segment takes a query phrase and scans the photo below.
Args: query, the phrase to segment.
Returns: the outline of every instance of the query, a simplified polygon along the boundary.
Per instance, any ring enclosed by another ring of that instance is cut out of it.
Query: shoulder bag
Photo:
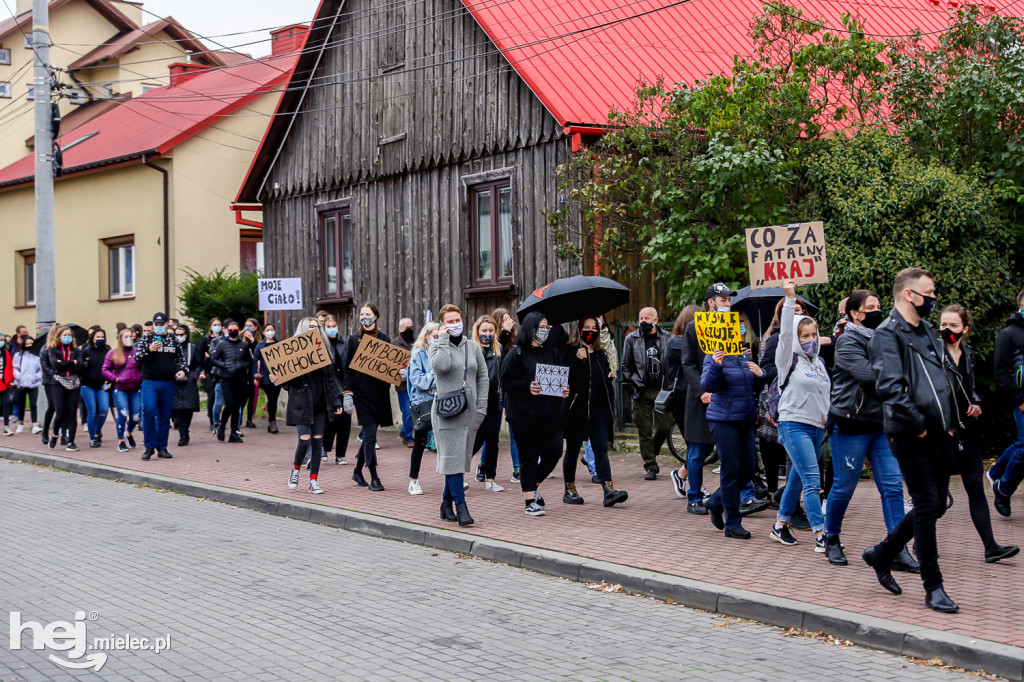
[[[460,389],[437,396],[436,401],[438,416],[444,418],[453,418],[464,412],[468,408],[466,391],[468,372],[468,357],[470,350],[468,344],[464,350],[464,373],[462,385]],[[467,344],[469,340],[464,340],[462,344]]]
[[[678,371],[671,389],[664,389],[660,390],[654,402],[654,411],[663,414],[669,412],[678,379]]]

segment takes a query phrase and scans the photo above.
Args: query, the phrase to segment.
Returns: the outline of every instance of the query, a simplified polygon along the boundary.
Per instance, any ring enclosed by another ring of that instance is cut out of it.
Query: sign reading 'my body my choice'
[[[302,278],[262,278],[258,280],[259,304],[259,310],[265,311],[274,310],[299,310],[303,308],[302,289]]]
[[[761,289],[780,286],[783,282],[792,279],[796,285],[828,282],[828,274],[823,223],[819,221],[778,226],[746,229],[746,240],[751,289]]]
[[[412,354],[406,350],[378,339],[366,333],[362,338],[356,352],[351,361],[349,368],[370,376],[397,386],[401,384],[402,380],[399,374],[399,370],[407,367]]]
[[[332,364],[330,354],[318,330],[312,329],[303,333],[266,346],[260,351],[270,373],[276,376],[275,385],[279,385],[294,378]]]

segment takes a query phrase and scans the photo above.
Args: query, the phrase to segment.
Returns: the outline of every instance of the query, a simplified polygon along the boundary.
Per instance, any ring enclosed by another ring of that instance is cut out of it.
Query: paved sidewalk
[[[93,678],[114,682],[172,680],[664,680],[668,679],[761,680],[971,680],[969,675],[914,664],[900,657],[856,647],[833,646],[805,637],[787,637],[777,629],[642,598],[588,590],[585,585],[451,553],[277,517],[199,499],[0,460],[0,481],[7,507],[0,537],[7,561],[0,575],[0,603],[26,620],[46,624],[84,612],[87,643],[113,635],[170,639],[165,651],[98,651],[109,656],[98,673],[66,670],[47,658],[50,653],[67,662],[74,653],[32,649],[32,631],[21,633],[21,649],[8,647],[7,614],[0,625],[0,680],[69,680]],[[53,532],[66,527],[69,513],[75,520],[73,532]]]
[[[871,570],[859,561],[859,550],[879,540],[884,532],[877,492],[871,482],[863,480],[845,519],[843,539],[852,565],[834,568],[814,550],[810,533],[798,533],[800,545],[788,549],[768,540],[772,514],[766,511],[744,521],[755,537],[749,541],[726,540],[705,518],[686,514],[684,501],[675,497],[669,477],[671,458],[662,457],[660,480],[645,483],[638,454],[614,455],[613,471],[617,484],[631,494],[628,503],[611,509],[602,508],[600,488],[590,483],[584,467],[579,467],[580,492],[588,502],[577,508],[561,503],[561,472],[542,486],[549,514],[540,518],[525,518],[519,486],[507,482],[512,471],[506,446],[499,455],[499,480],[507,491],[491,494],[473,480],[467,500],[477,524],[463,531],[474,535],[548,549],[839,609],[1024,648],[1024,558],[1018,557],[1000,564],[984,564],[982,547],[968,516],[966,498],[955,479],[952,489],[956,502],[938,526],[941,563],[949,593],[962,606],[959,614],[942,616],[923,606],[923,593],[918,576],[896,574],[905,592],[897,598],[877,585]],[[352,466],[322,465],[320,482],[327,493],[314,497],[305,490],[305,471],[301,488],[291,492],[286,484],[295,443],[294,429],[284,428],[275,436],[263,429],[248,430],[245,445],[220,444],[203,428],[194,429],[192,446],[172,449],[173,460],[140,461],[139,450],[119,455],[110,440],[100,449],[83,448],[78,454],[44,448],[38,438],[25,434],[3,439],[0,446],[30,450],[377,515],[452,530],[453,525],[440,521],[437,513],[443,479],[434,473],[434,455],[426,452],[420,480],[425,494],[414,498],[406,493],[409,452],[391,431],[381,432],[380,471],[386,492],[372,493],[350,481]],[[1024,511],[1017,496],[1014,516],[1006,519],[992,513],[996,537],[1000,542],[1024,545]],[[707,468],[705,486],[714,490],[717,478]],[[348,451],[350,462],[357,446],[353,439]]]

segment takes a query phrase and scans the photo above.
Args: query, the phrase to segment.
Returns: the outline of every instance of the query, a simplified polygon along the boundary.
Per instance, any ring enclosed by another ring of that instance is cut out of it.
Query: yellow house
[[[300,26],[274,31],[273,55],[219,68],[185,63],[170,66],[169,86],[153,89],[94,118],[58,139],[63,150],[63,174],[55,181],[55,211],[57,320],[85,325],[100,324],[110,330],[116,322],[144,322],[160,309],[177,316],[177,296],[187,268],[206,274],[221,266],[238,272],[242,258],[261,238],[258,230],[240,230],[228,206],[245,175],[294,65],[307,28]],[[3,289],[3,331],[22,323],[34,329],[35,255],[33,156],[28,155],[0,170],[0,229],[3,235],[0,259],[0,280],[14,284]]]
[[[244,60],[246,56],[210,50],[172,18],[144,22],[143,4],[113,0],[54,0],[49,3],[51,44],[50,61],[55,67],[65,70],[61,79],[66,96],[58,100],[66,131],[129,98],[169,83],[168,65],[175,62],[189,61],[206,66],[215,67]],[[31,0],[16,0],[16,15],[0,22],[0,167],[8,166],[32,150],[34,100]]]

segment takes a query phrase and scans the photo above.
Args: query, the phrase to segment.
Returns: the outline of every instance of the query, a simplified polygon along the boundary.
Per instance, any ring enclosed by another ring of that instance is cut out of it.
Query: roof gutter
[[[604,128],[589,126],[581,126],[568,124],[563,127],[563,133],[571,138],[572,146],[572,152],[580,152],[583,148],[583,138],[597,138],[603,136],[606,131]]]
[[[169,252],[169,172],[165,169],[150,162],[143,153],[142,158],[142,164],[162,174],[163,206],[163,232],[162,236],[163,256],[163,273],[164,313],[171,316],[170,293]]]

